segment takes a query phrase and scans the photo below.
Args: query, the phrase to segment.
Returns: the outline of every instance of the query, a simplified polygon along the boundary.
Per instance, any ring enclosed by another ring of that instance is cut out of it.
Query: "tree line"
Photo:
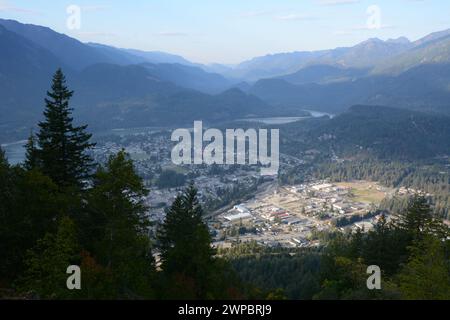
[[[359,230],[352,233],[332,232],[320,237],[326,245],[319,249],[295,249],[279,248],[265,249],[254,243],[242,244],[229,250],[222,250],[221,254],[229,260],[241,278],[261,289],[277,293],[278,298],[297,299],[346,299],[441,299],[446,300],[450,299],[450,232],[448,227],[432,215],[431,209],[425,198],[417,197],[409,203],[408,208],[398,215],[396,219],[388,221],[383,214],[373,230],[366,232]],[[371,265],[379,266],[381,270],[381,290],[368,290],[366,283],[368,276],[367,267]]]
[[[179,195],[168,210],[166,219],[154,239],[149,236],[150,223],[144,198],[148,193],[141,178],[136,174],[132,161],[124,151],[109,157],[105,164],[95,164],[89,153],[94,146],[90,141],[91,136],[87,131],[87,126],[75,126],[69,102],[74,93],[68,89],[63,71],[58,70],[53,77],[52,85],[45,100],[44,120],[38,124],[39,130],[37,134],[31,134],[26,147],[26,160],[22,165],[10,166],[4,152],[0,150],[0,276],[0,296],[45,299],[223,299],[241,297],[244,291],[242,286],[227,263],[215,255],[208,229],[202,220],[202,209],[198,201],[195,186],[188,187],[185,192]],[[66,286],[67,275],[66,271],[69,265],[80,266],[82,273],[82,290],[68,290]]]
[[[357,232],[353,234],[334,233],[326,236],[325,247],[317,249],[303,249],[293,253],[287,249],[260,248],[254,244],[218,252],[211,245],[211,235],[202,218],[204,214],[195,187],[191,185],[177,197],[168,210],[163,224],[158,229],[155,237],[150,237],[151,222],[148,217],[145,198],[148,193],[141,178],[136,174],[133,163],[124,151],[112,156],[103,164],[94,163],[89,152],[94,146],[86,126],[75,126],[69,102],[74,93],[68,89],[63,72],[59,70],[54,74],[52,86],[47,95],[43,121],[39,123],[39,133],[29,135],[25,164],[10,166],[4,152],[0,150],[0,291],[0,297],[51,299],[234,299],[238,298],[297,299],[403,298],[418,299],[450,299],[450,244],[448,227],[432,215],[430,206],[424,198],[413,199],[399,218],[390,222],[382,218],[373,231],[367,233]],[[383,272],[383,290],[374,292],[365,287],[366,265],[378,264]],[[66,286],[67,267],[71,265],[80,266],[82,271],[82,290],[68,290]]]

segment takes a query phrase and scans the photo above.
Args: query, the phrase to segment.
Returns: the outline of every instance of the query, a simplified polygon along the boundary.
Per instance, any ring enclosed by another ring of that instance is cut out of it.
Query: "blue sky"
[[[342,46],[350,46],[372,37],[384,39],[406,36],[413,41],[432,32],[450,28],[450,1],[446,0],[133,0],[129,1],[117,0],[0,0],[0,17],[47,26],[85,42],[97,42],[120,47],[163,51],[182,55],[192,61],[203,63],[220,63],[233,64],[257,56],[280,52],[326,49]],[[81,10],[80,28],[71,30],[66,26],[69,15],[66,10],[71,5],[77,5]]]

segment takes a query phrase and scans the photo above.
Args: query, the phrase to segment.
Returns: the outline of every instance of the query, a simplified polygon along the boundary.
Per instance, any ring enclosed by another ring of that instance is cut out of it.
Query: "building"
[[[233,214],[228,215],[224,217],[227,220],[231,222],[237,221],[242,219],[243,220],[252,218],[252,216],[248,211],[246,212],[240,212]]]
[[[235,210],[240,213],[249,213],[248,207],[247,209],[245,206],[241,205],[236,205],[235,207],[234,205],[234,210]]]

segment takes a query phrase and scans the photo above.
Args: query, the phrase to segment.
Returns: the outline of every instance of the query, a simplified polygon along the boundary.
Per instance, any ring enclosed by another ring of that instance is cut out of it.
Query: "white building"
[[[243,220],[252,218],[252,216],[248,211],[246,212],[240,212],[235,214],[231,214],[223,217],[225,218],[225,219],[231,222],[237,221],[242,219]]]

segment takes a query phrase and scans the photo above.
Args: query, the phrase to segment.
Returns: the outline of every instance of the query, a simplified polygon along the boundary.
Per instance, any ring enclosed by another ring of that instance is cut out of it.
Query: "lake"
[[[316,118],[325,116],[329,116],[331,118],[335,117],[334,116],[334,115],[327,113],[315,111],[307,110],[303,110],[308,112],[312,115],[310,116],[296,117],[273,117],[257,118],[253,118],[239,119],[235,121],[238,121],[257,122],[270,125],[281,125],[295,122],[311,118],[312,117]]]
[[[236,121],[243,121],[258,122],[270,125],[279,125],[286,124],[307,119],[313,117],[317,117],[328,116],[332,118],[334,115],[327,113],[309,110],[305,110],[311,114],[311,117],[278,117],[256,118],[240,119]],[[6,155],[10,164],[14,165],[24,161],[25,157],[25,147],[27,140],[22,140],[12,143],[2,144],[1,147],[6,153]],[[110,130],[106,133],[112,134],[110,133],[123,134],[141,132],[145,129],[147,131],[155,130],[155,128],[129,128],[125,129],[116,129]]]

